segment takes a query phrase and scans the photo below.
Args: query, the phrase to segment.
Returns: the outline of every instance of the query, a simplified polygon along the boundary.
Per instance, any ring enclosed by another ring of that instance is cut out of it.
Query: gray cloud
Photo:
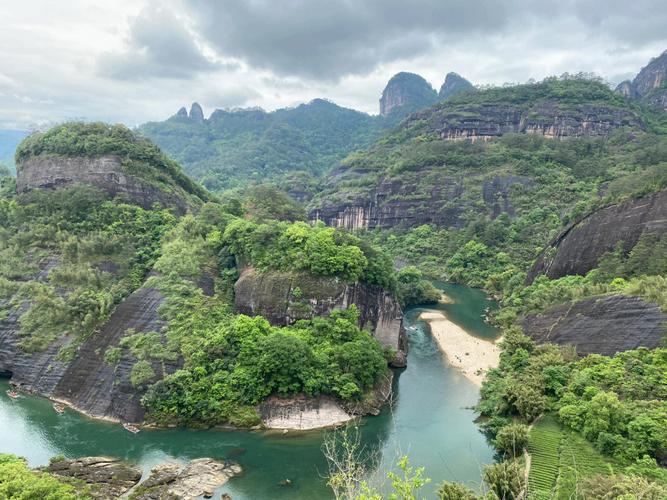
[[[123,50],[103,53],[97,61],[97,71],[103,76],[121,80],[132,80],[155,77],[178,78],[191,78],[195,73],[217,69],[218,65],[206,58],[196,44],[191,33],[187,30],[182,20],[176,17],[173,12],[154,4],[150,4],[141,11],[131,24],[126,46]]]
[[[363,1],[339,0],[286,0],[279,2],[264,0],[186,0],[185,5],[199,33],[222,54],[244,60],[252,67],[269,70],[279,75],[299,76],[311,80],[335,81],[346,75],[365,75],[381,65],[430,53],[436,47],[449,44],[455,45],[466,39],[499,35],[519,40],[526,25],[540,25],[545,33],[542,43],[545,47],[556,45],[566,37],[608,38],[619,43],[635,45],[662,40],[666,38],[667,14],[663,0],[609,0],[603,3],[593,0],[564,0],[558,3],[529,0],[484,0],[473,2],[458,0],[367,0]]]

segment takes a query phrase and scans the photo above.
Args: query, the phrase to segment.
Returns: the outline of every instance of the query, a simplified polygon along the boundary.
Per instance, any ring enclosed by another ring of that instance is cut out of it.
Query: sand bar
[[[469,334],[462,328],[448,319],[444,313],[439,311],[423,311],[418,318],[429,324],[431,332],[439,347],[447,357],[450,363],[475,384],[480,386],[487,371],[492,368],[497,367],[499,363],[500,349],[495,342],[480,339]]]

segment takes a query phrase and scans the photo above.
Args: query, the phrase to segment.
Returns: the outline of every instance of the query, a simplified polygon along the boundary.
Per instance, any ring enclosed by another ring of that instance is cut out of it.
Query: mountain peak
[[[439,97],[444,100],[464,91],[473,90],[474,88],[473,84],[455,72],[448,72],[444,82],[439,91]]]
[[[390,79],[383,92],[380,101],[380,114],[385,117],[391,114],[394,115],[397,109],[401,108],[400,114],[403,116],[417,109],[433,104],[437,101],[437,93],[427,81],[419,75],[407,72],[399,72]]]
[[[189,114],[189,118],[197,123],[204,123],[204,116],[203,111],[200,105],[196,101],[191,106]]]
[[[181,107],[175,115],[177,117],[183,118],[187,118],[188,117],[188,113],[185,107]]]

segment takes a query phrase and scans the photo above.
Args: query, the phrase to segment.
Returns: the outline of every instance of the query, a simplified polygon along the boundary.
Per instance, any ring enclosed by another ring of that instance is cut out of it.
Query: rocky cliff
[[[204,122],[204,116],[203,111],[200,105],[196,102],[192,103],[188,117],[193,121],[200,124]]]
[[[62,401],[81,411],[93,416],[125,421],[141,422],[145,413],[139,402],[144,392],[133,387],[130,381],[130,374],[136,360],[129,352],[125,351],[116,366],[105,362],[105,353],[109,347],[117,347],[130,328],[138,332],[159,331],[163,325],[157,310],[163,298],[155,289],[143,287],[137,290],[121,303],[104,326],[75,349],[72,359],[62,357],[63,349],[76,341],[70,334],[62,336],[44,351],[32,353],[24,351],[20,346],[21,340],[19,318],[25,307],[10,309],[8,317],[0,323],[0,372],[10,376],[13,383],[18,385],[24,390]],[[179,367],[179,362],[162,364],[153,361],[154,373],[170,373]],[[48,271],[55,266],[54,261],[48,261],[37,279],[48,280]]]
[[[570,224],[550,242],[538,257],[527,278],[528,282],[532,282],[537,275],[544,274],[553,279],[572,274],[583,275],[596,267],[601,256],[606,252],[612,251],[618,242],[622,242],[625,253],[629,253],[644,232],[663,233],[667,230],[667,189],[644,197],[605,207],[591,213]]]
[[[556,99],[541,99],[530,103],[521,105],[510,103],[481,103],[442,105],[435,110],[426,110],[415,113],[406,120],[406,129],[416,122],[424,122],[426,130],[445,140],[487,140],[510,133],[535,134],[550,138],[555,138],[608,136],[620,127],[632,127],[644,129],[644,125],[640,117],[631,110],[606,104],[587,103],[573,104],[565,107]]]
[[[129,173],[124,167],[121,158],[115,155],[106,155],[98,157],[46,155],[32,156],[17,163],[17,178],[16,183],[18,193],[25,193],[34,189],[55,189],[76,184],[87,184],[100,188],[113,197],[117,196],[145,208],[149,208],[156,203],[175,208],[179,213],[184,213],[188,208],[188,202],[180,195],[164,186],[149,182]]]
[[[464,92],[474,90],[474,86],[469,81],[458,74],[453,72],[447,74],[439,92],[439,97],[441,100],[445,100],[458,94]]]
[[[360,313],[359,326],[373,332],[374,337],[397,353],[393,365],[404,366],[407,352],[407,338],[402,322],[403,315],[400,306],[395,298],[380,287],[358,283],[350,284],[331,278],[318,278],[300,274],[274,271],[261,273],[250,268],[243,271],[235,286],[235,305],[238,312],[249,315],[261,315],[267,318],[271,324],[281,326],[291,324],[300,319],[308,319],[316,316],[325,315],[336,309],[346,308],[352,304],[356,305]]]
[[[642,99],[650,105],[658,109],[662,109],[667,111],[667,49],[658,57],[653,59],[644,67],[640,71],[632,81],[627,80],[621,83],[617,86],[616,91],[629,98],[636,99]]]
[[[308,215],[312,221],[320,220],[333,227],[340,227],[350,230],[384,228],[408,228],[426,224],[434,224],[440,227],[448,227],[457,228],[463,225],[462,214],[475,204],[470,198],[474,198],[487,209],[490,215],[495,218],[503,212],[513,216],[515,211],[510,199],[510,189],[530,189],[533,183],[531,179],[515,175],[495,176],[484,179],[478,179],[478,187],[470,187],[461,176],[437,175],[437,181],[433,182],[433,169],[424,169],[417,173],[423,177],[420,181],[415,175],[403,175],[399,178],[384,175],[369,190],[351,198],[339,200],[333,199],[317,202]],[[340,169],[338,178],[333,184],[345,177],[348,181],[355,178],[363,178],[364,172]],[[429,186],[420,187],[421,182],[432,182]],[[331,177],[337,176],[335,171]]]
[[[411,112],[421,108],[426,107],[437,102],[438,96],[436,92],[427,81],[420,76],[412,73],[402,72],[395,75],[390,79],[385,88],[380,99],[380,115],[386,117],[393,115],[399,115],[404,116]]]
[[[552,308],[541,314],[528,316],[521,321],[525,333],[540,343],[549,342],[575,346],[580,356],[594,353],[611,356],[617,352],[641,347],[654,348],[661,346],[666,330],[667,316],[657,305],[646,302],[640,298],[621,295],[611,295],[592,298],[571,304],[565,304]]]

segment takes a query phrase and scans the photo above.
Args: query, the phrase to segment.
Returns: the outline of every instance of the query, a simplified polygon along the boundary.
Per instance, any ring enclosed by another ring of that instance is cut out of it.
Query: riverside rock
[[[553,279],[572,274],[583,275],[596,267],[603,254],[612,251],[620,241],[625,254],[629,253],[644,233],[661,234],[667,231],[667,189],[636,199],[604,207],[586,215],[571,223],[547,245],[538,257],[527,277],[527,282],[531,282],[541,273]]]
[[[262,272],[247,267],[242,273],[235,285],[235,308],[240,313],[250,315],[263,315],[272,325],[283,326],[291,324],[300,319],[309,319],[315,316],[328,315],[333,309],[343,309],[353,304],[357,306],[359,313],[359,326],[370,330],[382,344],[393,349],[396,354],[393,366],[404,366],[407,350],[407,338],[403,324],[403,314],[396,298],[378,286],[359,283],[349,284],[334,278],[314,277],[299,273],[280,272],[276,271]]]
[[[133,494],[133,500],[162,500],[166,499],[181,500],[192,500],[202,497],[209,498],[213,496],[215,490],[223,485],[233,477],[240,475],[242,471],[240,465],[227,461],[223,462],[214,460],[210,458],[202,458],[190,461],[186,466],[175,463],[161,464],[152,469],[149,477],[136,490]]]
[[[45,469],[49,473],[63,478],[76,480],[85,483],[90,489],[91,496],[95,499],[103,500],[119,498],[137,484],[143,475],[140,467],[115,458],[105,457],[84,457],[70,460],[66,459],[52,461]]]
[[[539,343],[548,342],[576,347],[578,354],[584,356],[593,353],[610,356],[618,352],[643,347],[653,349],[661,346],[667,315],[656,305],[637,297],[621,295],[611,295],[590,298],[579,302],[559,305],[537,315],[530,315],[522,319],[521,323],[525,333]]]

